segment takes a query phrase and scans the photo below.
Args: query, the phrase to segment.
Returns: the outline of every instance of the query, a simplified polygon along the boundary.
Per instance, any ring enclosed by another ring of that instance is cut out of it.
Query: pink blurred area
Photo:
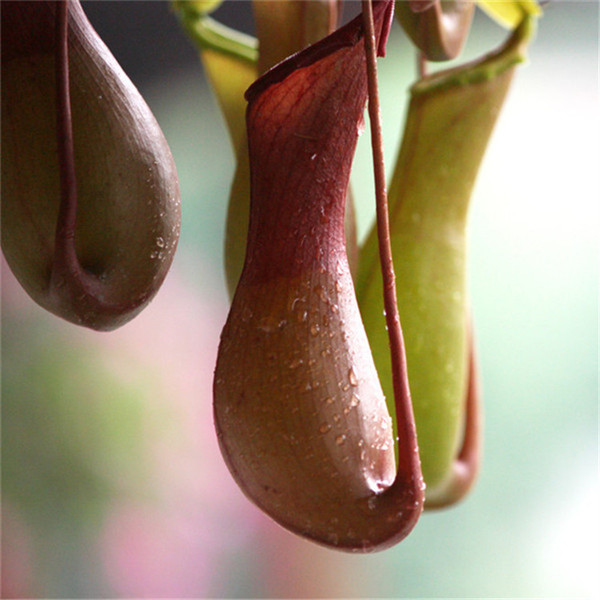
[[[2,502],[2,541],[1,582],[2,598],[15,598],[19,597],[28,598],[33,596],[33,591],[30,584],[34,567],[31,533],[22,519],[8,503]]]
[[[116,403],[105,394],[115,394],[114,382],[105,393],[94,384],[84,412],[55,413],[48,422],[48,431],[21,431],[36,438],[28,459],[36,464],[38,454],[52,452],[51,444],[57,444],[55,433],[84,440],[71,450],[86,460],[91,472],[110,484],[99,510],[80,519],[77,508],[60,516],[49,507],[44,519],[29,515],[27,498],[22,507],[4,495],[2,597],[45,597],[52,591],[64,597],[103,595],[133,598],[251,596],[307,597],[339,594],[345,556],[319,548],[282,530],[256,509],[237,489],[221,458],[213,428],[212,413],[212,377],[220,331],[227,313],[225,298],[188,286],[174,269],[152,304],[136,319],[119,330],[108,334],[84,330],[47,314],[26,296],[4,263],[2,270],[3,334],[15,339],[15,330],[53,343],[53,352],[82,356],[88,368],[129,388],[148,380],[133,400],[127,395]],[[49,554],[63,552],[64,539],[60,535],[52,545],[53,518],[72,529],[75,551],[86,563],[87,580],[74,589]],[[142,407],[126,428],[93,447],[93,455],[86,446],[85,435],[104,440],[102,410],[112,411],[109,419],[119,419],[121,402],[124,412],[129,401]],[[17,466],[24,471],[43,468],[31,463]],[[74,406],[82,403],[82,397],[64,398]],[[3,351],[11,352],[16,342],[8,340]],[[10,458],[11,446],[3,446],[3,456]],[[71,478],[68,455],[63,467]],[[78,492],[94,496],[93,487]],[[64,394],[72,393],[67,381]]]

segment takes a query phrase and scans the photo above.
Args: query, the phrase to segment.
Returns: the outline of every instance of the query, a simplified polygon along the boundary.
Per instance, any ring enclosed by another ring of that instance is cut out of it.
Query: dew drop
[[[351,386],[355,387],[358,385],[358,381],[357,376],[352,366],[349,370],[348,374],[349,382]]]
[[[346,440],[346,435],[342,434],[336,437],[335,442],[338,445],[343,445]]]
[[[277,329],[277,325],[272,317],[263,317],[258,324],[258,328],[262,331],[266,333],[271,333]]]
[[[310,331],[313,336],[317,336],[319,333],[320,329],[318,324],[314,323],[313,323],[310,328]]]
[[[337,534],[333,533],[329,533],[327,537],[328,537],[328,540],[331,544],[336,545],[339,543],[339,537]]]
[[[319,428],[319,432],[322,434],[326,434],[331,429],[331,425],[327,423],[323,423]]]
[[[159,248],[163,248],[165,246],[165,242],[163,238],[159,236],[159,237],[156,238],[156,244]]]
[[[298,358],[293,360],[292,360],[289,365],[290,370],[291,369],[295,369],[301,365],[302,363],[303,365],[303,360]]]

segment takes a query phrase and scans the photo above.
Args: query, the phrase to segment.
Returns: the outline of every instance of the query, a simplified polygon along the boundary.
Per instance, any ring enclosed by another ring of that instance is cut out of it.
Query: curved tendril
[[[477,478],[481,462],[482,444],[482,412],[481,389],[477,353],[473,337],[473,330],[470,326],[469,337],[469,349],[468,380],[466,392],[464,432],[461,448],[454,462],[450,478],[446,486],[438,493],[427,497],[425,506],[426,510],[444,508],[454,504],[463,499],[471,489]]]
[[[102,307],[107,311],[121,312],[125,306],[120,304],[107,304],[102,299],[101,284],[99,280],[85,270],[78,259],[75,242],[78,196],[74,148],[70,85],[68,34],[69,24],[69,9],[71,0],[57,0],[55,18],[55,72],[57,119],[57,146],[61,194],[55,236],[54,256],[50,282],[51,290],[66,287],[83,302],[91,306]]]
[[[57,118],[57,142],[60,178],[61,199],[56,231],[55,248],[55,273],[58,264],[64,262],[70,272],[79,272],[80,268],[74,249],[75,228],[77,208],[77,187],[75,167],[70,91],[68,35],[69,11],[69,0],[59,0],[56,7],[55,24],[55,66],[56,88]]]
[[[75,241],[78,199],[71,104],[68,36],[69,38],[69,11],[71,0],[57,0],[55,16],[55,74],[57,117],[57,148],[59,167],[60,188],[61,192],[55,235],[54,255],[50,280],[50,291],[60,294],[61,287],[70,296],[77,299],[81,318],[88,308],[92,310],[100,309],[107,314],[118,315],[128,308],[128,302],[107,302],[104,298],[104,287],[98,278],[83,268],[78,258]]]
[[[414,452],[400,453],[397,474],[393,484],[384,494],[390,498],[399,495],[413,494],[413,512],[406,518],[417,520],[423,507],[425,486],[423,482],[416,438],[416,428],[412,408],[407,371],[406,355],[396,296],[396,287],[390,237],[389,216],[387,197],[381,116],[378,88],[375,39],[372,6],[371,0],[362,0],[368,91],[368,109],[371,127],[374,174],[376,193],[376,216],[380,263],[382,272],[385,314],[390,348],[394,397],[399,438],[409,448],[414,448]],[[412,484],[412,489],[407,490],[406,485],[408,477]]]

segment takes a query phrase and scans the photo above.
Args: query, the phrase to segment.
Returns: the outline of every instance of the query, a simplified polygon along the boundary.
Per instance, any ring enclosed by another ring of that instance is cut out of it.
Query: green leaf
[[[442,501],[439,495],[448,488],[462,440],[468,366],[468,302],[466,284],[466,224],[471,191],[492,130],[508,89],[515,65],[524,60],[524,49],[533,32],[533,18],[527,18],[500,50],[479,61],[424,78],[413,87],[403,141],[389,191],[390,223],[398,302],[406,346],[409,378],[424,477],[427,485],[427,497]],[[388,343],[383,315],[382,284],[378,261],[376,233],[373,229],[361,253],[356,293],[386,398],[393,398]]]

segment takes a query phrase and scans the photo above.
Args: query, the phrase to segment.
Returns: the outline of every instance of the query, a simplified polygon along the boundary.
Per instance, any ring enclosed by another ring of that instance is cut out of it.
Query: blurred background
[[[221,459],[212,426],[211,385],[219,334],[228,310],[221,264],[226,201],[234,164],[224,125],[206,84],[196,55],[164,1],[84,2],[92,23],[150,104],[172,148],[182,184],[183,234],[172,271],[154,302],[134,321],[110,335],[85,331],[45,313],[22,292],[4,264],[2,272],[2,597],[216,597],[598,597],[598,374],[597,353],[599,146],[598,61],[598,5],[594,2],[550,2],[526,66],[519,71],[486,156],[473,197],[470,236],[470,281],[481,360],[485,401],[485,456],[480,481],[471,495],[458,507],[424,515],[411,535],[397,547],[376,555],[354,556],[323,549],[278,528],[248,502],[233,483]],[[387,58],[380,65],[386,150],[390,166],[400,139],[407,88],[415,78],[412,50],[397,27],[393,29]],[[368,134],[361,138],[353,174],[361,235],[369,228],[374,212]],[[506,33],[479,14],[462,59],[475,57],[499,44]],[[227,1],[216,17],[252,32],[249,4]]]

